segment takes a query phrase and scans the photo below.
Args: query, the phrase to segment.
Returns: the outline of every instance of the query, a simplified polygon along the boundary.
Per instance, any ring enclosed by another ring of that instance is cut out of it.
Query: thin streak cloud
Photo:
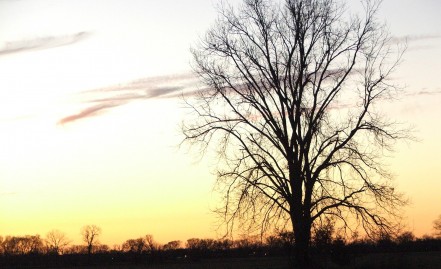
[[[414,51],[423,50],[436,49],[440,47],[439,40],[441,40],[441,34],[428,34],[424,35],[410,35],[395,37],[392,38],[391,42],[398,44],[406,43],[410,46],[406,49],[408,50]]]
[[[441,94],[441,89],[439,89],[432,91],[426,89],[422,89],[421,91],[415,93],[414,95],[429,95],[427,96],[437,95]]]
[[[110,103],[105,103],[90,107],[83,110],[76,114],[70,115],[63,118],[59,120],[58,124],[64,124],[78,120],[87,117],[95,116],[97,115],[104,110],[107,109],[117,106],[121,105],[121,103],[116,103],[108,102]]]
[[[115,85],[103,88],[95,89],[82,92],[79,95],[82,103],[93,105],[76,113],[63,117],[57,123],[62,125],[90,117],[99,115],[109,109],[127,104],[133,101],[140,100],[145,100],[153,98],[173,98],[181,96],[183,91],[188,88],[191,88],[196,82],[196,78],[190,74],[180,74],[182,75],[168,76],[164,76],[140,79],[124,84]]]
[[[9,196],[16,195],[19,193],[15,192],[0,192],[0,196]]]
[[[190,73],[176,75],[163,76],[144,78],[136,80],[123,84],[112,85],[108,87],[93,89],[81,92],[78,96],[83,104],[89,104],[90,106],[76,113],[61,118],[57,123],[61,125],[71,123],[83,119],[103,114],[110,109],[120,106],[128,104],[133,101],[150,99],[155,98],[166,98],[195,97],[211,89],[200,86],[197,77]],[[441,91],[423,91],[412,93],[410,95],[429,95],[441,93]],[[351,107],[351,104],[337,104],[328,109],[339,109]],[[338,71],[332,70],[337,75]]]
[[[6,45],[0,49],[0,56],[10,54],[24,52],[28,51],[46,49],[53,48],[63,46],[70,45],[85,39],[92,34],[89,32],[79,32],[74,34],[61,36],[50,36],[28,40],[22,40],[18,41],[6,42]]]
[[[419,41],[431,40],[436,39],[441,39],[441,34],[425,34],[423,35],[412,35],[400,36],[392,38],[392,41],[397,43],[406,41],[410,42]]]

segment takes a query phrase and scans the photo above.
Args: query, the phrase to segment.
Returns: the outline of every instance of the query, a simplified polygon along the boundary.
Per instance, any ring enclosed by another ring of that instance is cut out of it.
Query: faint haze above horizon
[[[217,222],[211,211],[216,205],[217,195],[213,190],[215,160],[210,153],[200,161],[194,154],[178,148],[182,137],[179,127],[187,112],[184,107],[182,95],[190,96],[204,87],[192,72],[190,49],[215,21],[217,0],[195,0],[187,1],[165,0],[160,1],[122,0],[73,1],[63,0],[0,1],[0,235],[44,234],[53,229],[61,230],[76,243],[81,243],[79,228],[88,224],[95,224],[103,228],[101,241],[110,245],[151,233],[160,243],[197,237],[218,237]],[[394,79],[404,88],[394,103],[385,103],[383,108],[391,118],[414,126],[418,142],[411,144],[399,144],[395,153],[387,162],[394,173],[397,187],[409,197],[411,204],[406,209],[405,225],[417,235],[430,234],[433,220],[441,213],[441,172],[439,168],[441,157],[441,81],[439,74],[441,67],[441,19],[438,13],[441,8],[441,2],[433,0],[384,0],[380,14],[387,24],[396,42],[407,41],[408,49]],[[347,8],[358,9],[351,1]],[[242,1],[228,1],[235,5]]]

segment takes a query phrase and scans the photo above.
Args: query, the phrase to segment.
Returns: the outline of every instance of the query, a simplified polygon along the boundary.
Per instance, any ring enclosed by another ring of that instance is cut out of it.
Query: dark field
[[[425,252],[401,253],[375,254],[359,255],[350,259],[346,265],[338,265],[329,259],[321,258],[316,258],[315,261],[318,264],[315,268],[326,269],[405,269],[441,269],[441,252]],[[68,267],[55,267],[53,268],[66,269],[80,268],[83,269],[102,269],[106,268],[111,269],[195,269],[284,269],[289,268],[289,262],[286,257],[251,257],[249,258],[237,258],[211,259],[187,262],[188,261],[171,262],[143,265],[136,265],[132,264],[128,265],[120,264],[116,265],[94,266]]]
[[[435,252],[422,252],[400,253],[378,254],[370,254],[356,258],[351,262],[350,266],[342,267],[323,267],[326,268],[338,268],[373,269],[388,269],[386,268],[395,269],[441,269],[441,251]]]
[[[171,262],[158,264],[142,265],[118,265],[114,266],[94,267],[80,267],[83,269],[102,269],[106,268],[115,269],[119,268],[124,269],[194,269],[262,269],[281,269],[288,268],[288,259],[281,257],[272,257],[270,258],[248,258],[226,259],[213,259],[197,261],[187,262]],[[70,267],[65,269],[71,269]]]

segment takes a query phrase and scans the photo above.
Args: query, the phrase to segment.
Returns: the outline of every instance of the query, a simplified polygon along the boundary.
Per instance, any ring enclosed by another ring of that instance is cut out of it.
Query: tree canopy
[[[217,182],[225,201],[219,210],[230,232],[237,225],[252,231],[259,230],[263,232],[275,226],[292,226],[299,249],[308,249],[313,225],[328,218],[337,219],[344,227],[362,226],[368,234],[379,230],[388,231],[394,227],[393,218],[405,201],[391,183],[391,175],[382,165],[383,156],[392,150],[395,140],[408,137],[408,132],[399,124],[388,119],[381,110],[381,105],[392,99],[399,89],[391,82],[391,74],[397,66],[404,50],[392,39],[387,30],[377,19],[380,1],[363,1],[364,12],[361,16],[351,14],[339,0],[289,0],[279,3],[263,0],[245,0],[238,9],[225,4],[220,7],[218,20],[193,50],[194,69],[206,86],[196,98],[186,100],[194,113],[182,126],[187,143],[198,146],[202,153],[214,145],[220,160],[217,173]]]

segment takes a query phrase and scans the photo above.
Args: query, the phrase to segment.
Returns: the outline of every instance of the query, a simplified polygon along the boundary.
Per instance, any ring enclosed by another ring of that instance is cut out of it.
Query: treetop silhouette
[[[217,184],[224,198],[219,211],[230,233],[236,225],[248,230],[264,232],[274,227],[292,226],[295,238],[297,259],[301,265],[308,265],[312,226],[328,218],[333,218],[347,228],[362,227],[369,234],[394,230],[394,217],[398,217],[399,208],[407,202],[393,186],[390,173],[382,165],[383,155],[392,150],[396,139],[409,138],[409,133],[397,123],[389,120],[381,111],[381,105],[399,92],[390,79],[400,60],[404,49],[393,42],[386,28],[377,19],[380,1],[363,0],[364,8],[362,16],[351,15],[339,0],[287,0],[280,3],[264,0],[245,0],[239,9],[222,4],[217,22],[192,51],[194,58],[194,69],[207,87],[194,99],[186,100],[193,113],[183,125],[184,141],[198,148],[202,154],[214,146],[220,160],[217,172]]]

